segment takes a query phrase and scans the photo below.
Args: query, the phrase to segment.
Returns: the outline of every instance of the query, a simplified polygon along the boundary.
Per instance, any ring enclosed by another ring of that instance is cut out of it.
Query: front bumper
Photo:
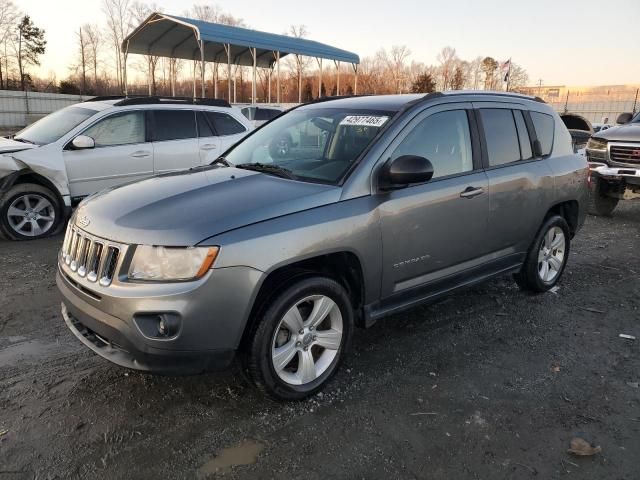
[[[199,282],[155,285],[151,284],[127,284],[118,282],[106,287],[78,278],[63,265],[59,265],[56,281],[63,298],[62,314],[67,325],[77,338],[99,355],[121,366],[139,370],[174,374],[193,373],[224,368],[230,364],[239,345],[262,272],[246,267],[225,268],[211,271]],[[180,319],[179,332],[170,338],[153,338],[143,331],[139,322],[140,316],[165,314]]]
[[[640,168],[624,167],[613,167],[608,165],[604,163],[596,162],[589,162],[589,166],[591,173],[595,173],[603,177],[618,177],[625,178],[640,179]]]

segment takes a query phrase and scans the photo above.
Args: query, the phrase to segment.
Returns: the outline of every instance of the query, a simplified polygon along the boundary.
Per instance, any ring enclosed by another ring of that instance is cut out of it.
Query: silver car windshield
[[[39,145],[43,145],[57,141],[59,139],[82,122],[97,113],[97,110],[75,106],[70,106],[52,113],[46,116],[22,130],[15,135],[14,139]]]
[[[262,167],[263,171],[285,170],[290,173],[290,178],[326,183],[338,183],[381,129],[387,124],[394,112],[385,112],[365,110],[351,110],[332,108],[322,109],[315,108],[294,110],[272,121],[241,142],[225,155],[225,159],[232,164],[248,167]]]

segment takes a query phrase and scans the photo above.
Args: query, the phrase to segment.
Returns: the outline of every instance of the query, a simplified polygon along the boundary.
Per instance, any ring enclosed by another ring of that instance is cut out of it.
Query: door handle
[[[133,152],[130,156],[134,158],[143,158],[148,157],[151,155],[149,151],[135,151],[137,152]]]
[[[470,186],[460,193],[460,197],[463,198],[471,198],[475,197],[484,193],[484,189],[481,187],[472,187]]]
[[[217,148],[215,144],[205,144],[201,146],[202,151],[203,150],[212,150]]]

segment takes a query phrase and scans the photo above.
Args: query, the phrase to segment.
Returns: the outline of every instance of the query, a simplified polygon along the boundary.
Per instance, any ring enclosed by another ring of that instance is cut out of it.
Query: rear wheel
[[[250,340],[244,360],[246,368],[252,380],[259,389],[280,400],[300,400],[322,389],[336,371],[350,342],[353,326],[353,312],[349,298],[344,288],[332,279],[321,277],[311,277],[299,281],[285,289],[274,299],[261,316]]]
[[[537,292],[544,292],[556,285],[563,273],[567,262],[570,249],[570,233],[568,225],[563,217],[555,215],[546,220],[530,248],[525,261],[520,271],[515,276],[515,280],[522,289]]]
[[[25,240],[42,238],[54,233],[61,222],[63,214],[60,203],[56,195],[49,189],[39,185],[26,183],[13,186],[0,200],[0,228],[5,237],[14,240]]]
[[[592,177],[591,180],[591,184],[589,192],[589,198],[588,211],[591,215],[598,216],[611,216],[619,201],[619,199],[607,196],[604,189],[605,183],[600,178]]]

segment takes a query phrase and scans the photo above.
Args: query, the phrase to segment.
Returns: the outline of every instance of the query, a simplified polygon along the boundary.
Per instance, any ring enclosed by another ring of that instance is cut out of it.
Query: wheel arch
[[[355,253],[348,251],[340,251],[320,255],[300,260],[284,265],[279,266],[268,273],[260,285],[259,290],[255,298],[242,336],[241,345],[245,345],[256,326],[260,314],[271,302],[278,292],[299,280],[318,275],[330,278],[338,282],[345,288],[352,304],[356,326],[363,326],[363,309],[365,294],[364,276],[360,260]]]
[[[558,215],[564,218],[569,227],[571,238],[574,236],[579,228],[580,216],[580,207],[577,200],[568,200],[556,204],[549,208],[544,220],[553,215]]]
[[[19,170],[4,178],[0,186],[0,194],[3,194],[14,186],[16,185],[28,183],[36,184],[51,190],[56,197],[62,209],[64,210],[65,205],[63,197],[54,183],[42,175],[39,174],[28,168]]]

